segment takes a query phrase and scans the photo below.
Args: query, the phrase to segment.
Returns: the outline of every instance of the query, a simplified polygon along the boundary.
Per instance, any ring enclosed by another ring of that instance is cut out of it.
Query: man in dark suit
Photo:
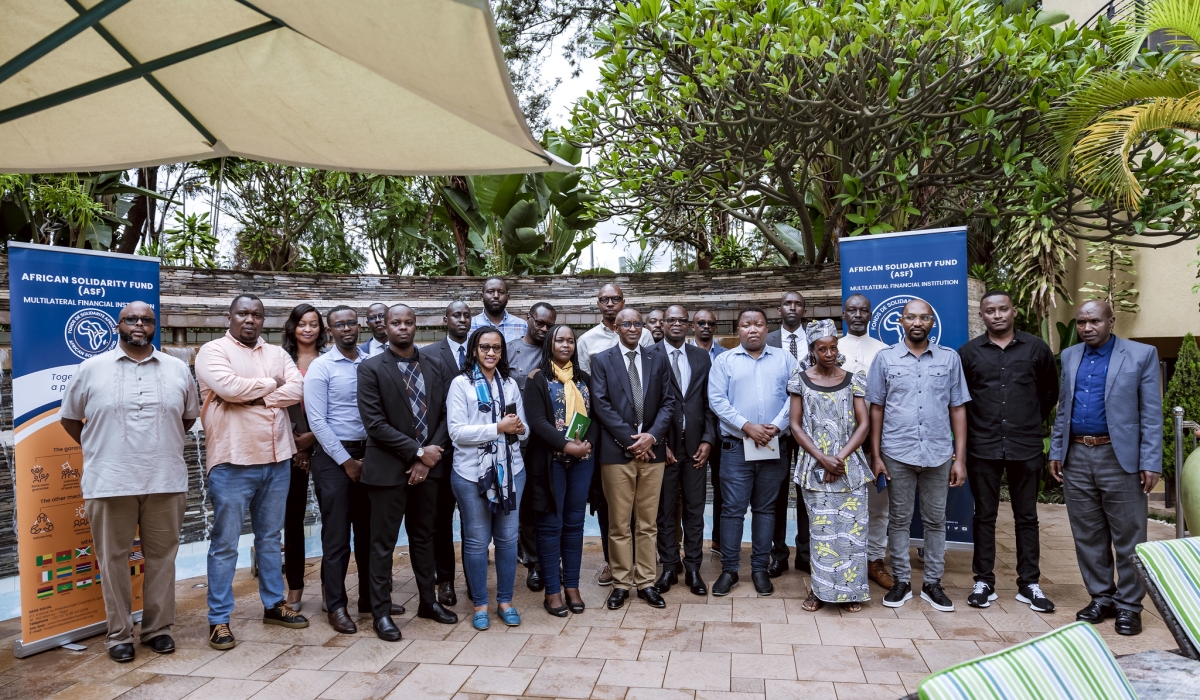
[[[1052,475],[1064,484],[1064,493],[1081,575],[1092,600],[1075,618],[1094,624],[1116,616],[1115,631],[1125,636],[1142,632],[1141,613],[1145,590],[1130,560],[1137,544],[1147,541],[1148,495],[1160,479],[1162,467],[1163,418],[1158,356],[1155,347],[1116,337],[1112,332],[1115,319],[1110,305],[1101,299],[1083,303],[1076,312],[1076,325],[1082,343],[1062,350],[1058,410],[1051,439],[1049,464]]]
[[[686,569],[685,583],[694,595],[707,596],[707,587],[699,572],[702,561],[706,488],[706,467],[716,435],[715,418],[708,409],[707,388],[711,359],[706,351],[685,342],[690,328],[688,313],[682,306],[674,305],[666,310],[663,323],[664,339],[653,347],[667,359],[676,406],[667,442],[667,454],[658,513],[658,551],[663,570],[654,586],[662,594],[678,581],[678,574]],[[676,530],[678,519],[676,508],[682,496],[682,525],[686,559],[681,563]]]
[[[368,358],[382,352],[388,343],[385,319],[388,305],[376,302],[370,305],[367,312],[366,324],[372,335],[371,339],[358,345],[359,351]]]
[[[453,519],[456,502],[448,480],[453,466],[454,447],[449,443],[439,463],[441,477],[437,479],[437,500],[434,524],[434,550],[436,565],[436,584],[438,602],[445,606],[453,606],[458,603],[454,586],[455,572],[455,556],[453,540]],[[450,381],[465,361],[466,353],[465,347],[471,323],[471,310],[465,302],[455,301],[448,305],[443,319],[447,332],[443,339],[427,347],[426,351],[441,363],[451,373],[444,385],[443,402],[449,389]]]
[[[601,428],[598,456],[604,493],[609,506],[610,561],[614,583],[606,607],[616,610],[623,606],[631,588],[636,587],[638,596],[654,607],[665,608],[665,602],[654,587],[658,506],[661,492],[667,434],[674,416],[675,404],[666,357],[660,353],[640,346],[643,325],[640,313],[632,309],[623,309],[614,320],[620,343],[593,356],[591,364],[593,413]],[[636,517],[636,547],[630,520]]]
[[[805,309],[805,299],[801,293],[793,291],[784,294],[778,307],[782,326],[767,335],[767,345],[785,350],[798,364],[807,359],[809,352],[808,341],[802,327]],[[767,574],[774,579],[789,569],[789,545],[786,538],[788,501],[793,480],[787,477],[783,482],[775,506],[774,532],[772,538],[771,561]],[[795,569],[810,572],[810,545],[808,513],[798,484],[796,486],[796,514],[797,532],[795,540],[796,552]],[[786,444],[788,466],[795,466],[799,450],[798,444],[789,433],[780,440]]]
[[[390,345],[381,353],[361,363],[358,370],[358,406],[368,438],[360,482],[367,485],[371,508],[370,586],[375,632],[384,641],[398,641],[402,635],[390,616],[393,557],[400,527],[406,514],[411,563],[419,592],[418,616],[453,625],[459,618],[438,603],[435,596],[434,520],[441,455],[449,442],[444,400],[451,373],[431,354],[421,355],[413,343],[416,329],[415,313],[406,305],[398,304],[388,309],[385,321]]]

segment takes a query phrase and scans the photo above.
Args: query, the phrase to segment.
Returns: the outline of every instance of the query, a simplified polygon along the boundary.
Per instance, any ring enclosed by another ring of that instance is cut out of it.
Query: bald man
[[[616,345],[621,341],[616,324],[616,318],[625,307],[625,300],[622,289],[614,284],[607,284],[600,289],[597,301],[602,317],[601,323],[581,335],[577,342],[577,357],[581,369],[590,373],[591,357]],[[640,347],[647,347],[653,345],[654,341],[650,330],[643,327],[639,342]]]

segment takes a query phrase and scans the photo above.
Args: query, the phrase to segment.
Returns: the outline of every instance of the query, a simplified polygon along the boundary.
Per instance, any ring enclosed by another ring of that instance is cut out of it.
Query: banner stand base
[[[41,652],[62,647],[75,641],[89,638],[107,632],[107,622],[103,621],[24,645],[20,639],[13,641],[13,657],[18,658],[25,658]],[[132,614],[134,623],[140,623],[142,618],[142,611],[138,610]]]

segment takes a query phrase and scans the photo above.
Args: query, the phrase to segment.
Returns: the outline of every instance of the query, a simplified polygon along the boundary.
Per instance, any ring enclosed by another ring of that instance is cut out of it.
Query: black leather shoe
[[[658,579],[654,584],[654,587],[660,594],[668,592],[672,585],[678,584],[678,574],[672,569],[664,570]]]
[[[433,602],[431,603],[420,603],[418,609],[417,616],[421,618],[430,619],[442,624],[454,624],[458,622],[458,617],[456,613],[447,610],[439,603]]]
[[[544,585],[537,566],[530,566],[528,570],[526,581],[526,585],[530,591],[538,592],[544,590]]]
[[[656,587],[651,586],[646,588],[640,589],[637,594],[638,597],[646,601],[649,606],[656,608],[665,608],[666,604]]]
[[[569,609],[567,605],[563,605],[559,607],[552,607],[549,602],[550,601],[544,599],[543,604],[545,610],[553,616],[563,618],[569,616]]]
[[[699,596],[707,596],[708,589],[703,579],[698,571],[690,571],[685,574],[685,583],[690,589],[693,594]]]
[[[1118,610],[1116,615],[1115,630],[1118,634],[1129,636],[1140,634],[1142,630],[1141,616],[1139,612],[1124,610]]]
[[[789,567],[787,559],[772,561],[769,565],[767,572],[770,578],[776,578],[788,570]]]
[[[797,559],[794,564],[795,571],[802,572],[812,575],[810,562],[805,560]]]
[[[737,586],[738,580],[738,572],[723,571],[714,584],[712,588],[712,594],[715,596],[724,596],[729,594],[733,587]]]
[[[438,602],[444,606],[453,607],[458,603],[453,581],[449,581],[438,584],[437,589],[437,594]]]
[[[175,652],[175,644],[171,636],[163,634],[155,637],[145,642],[142,642],[143,646],[147,646],[155,652],[159,654],[169,654]]]
[[[768,572],[757,571],[752,573],[752,580],[756,591],[759,596],[769,596],[773,594],[774,589]]]
[[[133,643],[122,643],[108,649],[108,654],[112,660],[118,663],[125,663],[132,662],[135,657],[135,651]]]
[[[328,622],[335,631],[341,634],[352,635],[357,633],[357,626],[347,613],[346,608],[339,608],[335,610],[327,613]]]
[[[1077,612],[1076,620],[1088,622],[1092,624],[1099,624],[1105,620],[1116,616],[1117,611],[1114,605],[1103,605],[1093,600],[1088,606]]]
[[[393,603],[390,608],[390,615],[396,617],[403,616],[406,612],[405,606]],[[358,610],[358,615],[369,615],[373,614],[373,609],[368,605],[365,607],[360,599]]]
[[[392,642],[401,640],[401,630],[395,625],[390,616],[385,616],[375,620],[373,625],[376,633],[379,638],[385,641]]]
[[[614,588],[608,597],[606,605],[609,610],[616,610],[623,607],[630,591],[627,590],[614,587]]]

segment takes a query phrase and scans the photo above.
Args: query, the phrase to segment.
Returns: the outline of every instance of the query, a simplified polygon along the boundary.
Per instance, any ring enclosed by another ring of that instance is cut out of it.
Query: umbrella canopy
[[[570,170],[570,166],[545,152],[533,138],[515,99],[487,0],[0,0],[0,172],[100,171],[228,156],[328,169],[396,174],[471,174]]]

